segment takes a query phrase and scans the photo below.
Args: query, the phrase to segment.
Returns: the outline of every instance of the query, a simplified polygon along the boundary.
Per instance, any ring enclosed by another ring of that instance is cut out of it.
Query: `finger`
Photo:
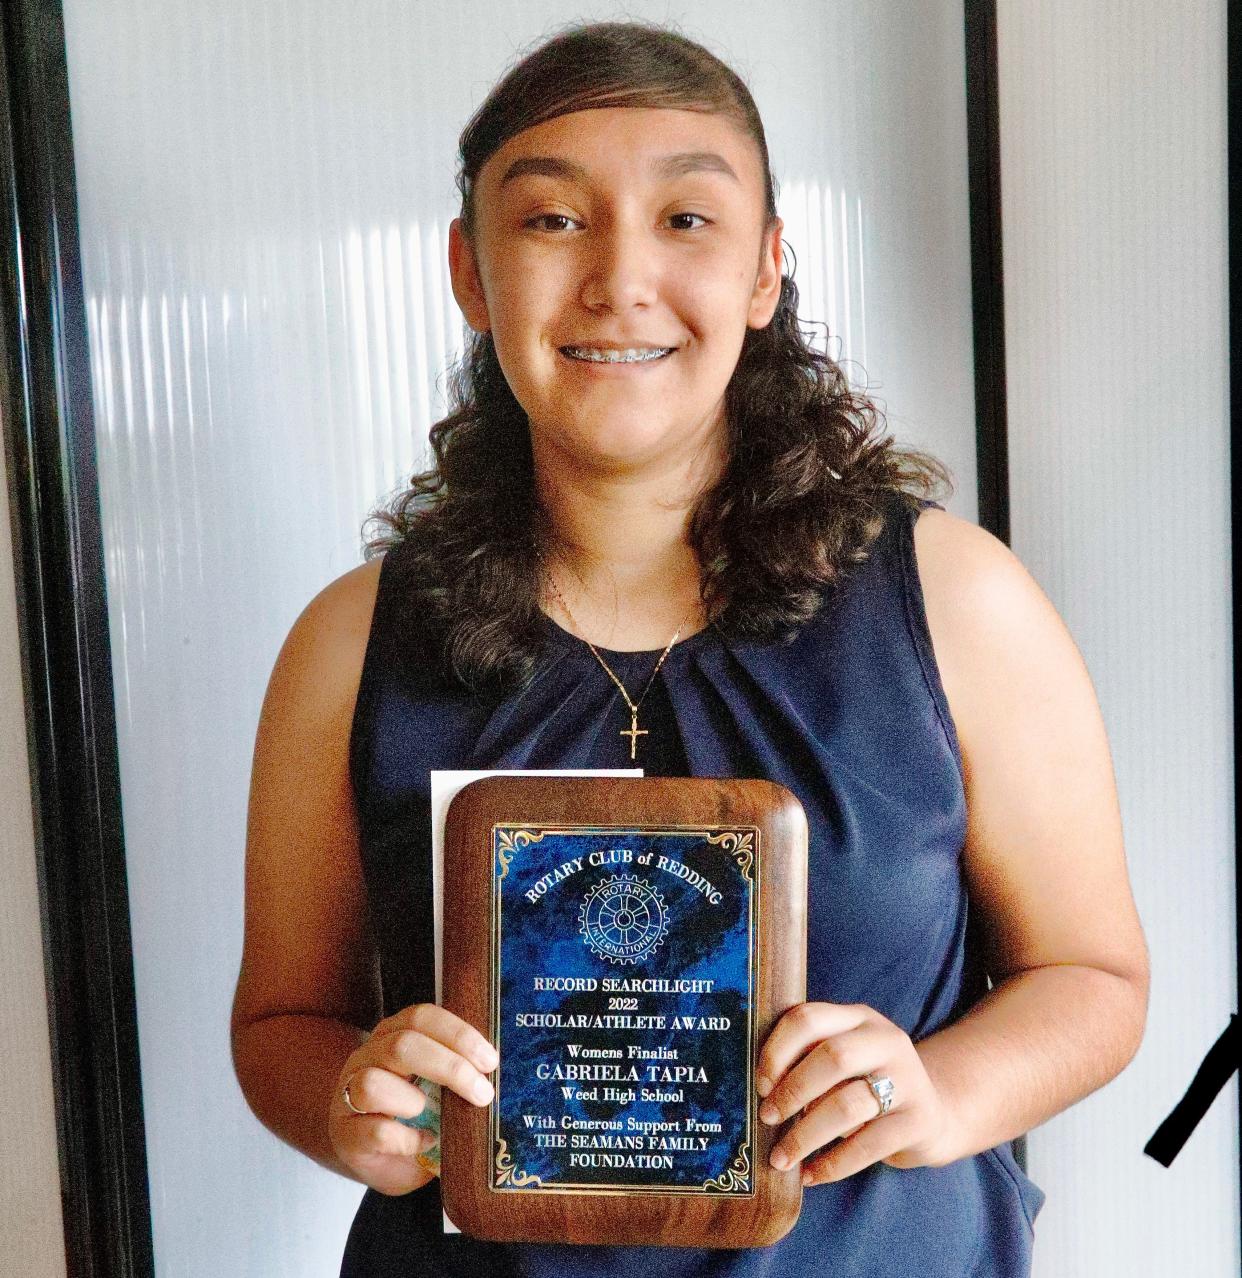
[[[759,1057],[756,1072],[756,1086],[760,1096],[767,1096],[788,1069],[817,1042],[831,1035],[850,1030],[863,1022],[869,1010],[863,1005],[810,1002],[795,1005],[780,1018],[769,1034]]]
[[[353,1116],[355,1121],[344,1130],[350,1133],[349,1140],[352,1148],[366,1152],[369,1156],[379,1155],[406,1158],[413,1158],[429,1149],[436,1139],[435,1134],[422,1129],[408,1128],[386,1116],[375,1114]]]
[[[802,1184],[807,1185],[826,1183],[844,1179],[897,1153],[910,1143],[910,1128],[907,1116],[895,1113],[867,1121],[855,1134],[848,1134],[834,1145],[804,1162],[802,1170]]]
[[[469,1102],[480,1105],[489,1103],[494,1095],[492,1084],[470,1061],[436,1040],[416,1030],[408,1029],[384,1035],[375,1043],[376,1063],[396,1074],[421,1076],[450,1089]]]
[[[878,1041],[874,1030],[867,1024],[823,1039],[786,1072],[767,1097],[760,1109],[760,1120],[774,1125],[784,1121],[839,1084],[877,1068],[877,1061],[887,1045]]]
[[[401,1118],[414,1118],[427,1106],[427,1096],[418,1086],[386,1069],[372,1066],[362,1066],[348,1079],[349,1100],[356,1109],[365,1111],[365,1115],[357,1115],[345,1104],[343,1087],[339,1099],[351,1117],[379,1115]]]
[[[492,1044],[477,1030],[463,1019],[436,1004],[424,1003],[412,1005],[376,1024],[372,1037],[397,1033],[406,1030],[415,1030],[437,1041],[470,1061],[483,1073],[490,1073],[498,1065],[498,1053]]]
[[[818,1097],[780,1139],[770,1155],[771,1164],[780,1171],[792,1166],[829,1142],[864,1127],[878,1116],[877,1102],[866,1083],[852,1080]]]

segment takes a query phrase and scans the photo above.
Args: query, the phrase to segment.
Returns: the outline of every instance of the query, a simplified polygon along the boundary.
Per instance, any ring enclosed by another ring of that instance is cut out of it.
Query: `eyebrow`
[[[694,151],[667,155],[652,163],[651,169],[657,176],[669,178],[700,171],[721,173],[736,182],[741,182],[736,173],[723,156],[711,151]],[[578,163],[554,156],[528,156],[515,159],[506,170],[499,184],[502,188],[511,181],[526,175],[538,175],[576,180],[587,178],[586,170]]]

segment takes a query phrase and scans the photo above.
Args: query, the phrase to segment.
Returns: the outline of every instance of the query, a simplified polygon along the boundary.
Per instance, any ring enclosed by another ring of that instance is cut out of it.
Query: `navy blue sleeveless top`
[[[643,767],[646,774],[767,778],[792,789],[806,810],[810,829],[807,1000],[869,1004],[918,1041],[958,1018],[987,991],[961,865],[966,813],[960,750],[933,655],[914,552],[914,509],[893,498],[882,532],[860,564],[788,645],[731,642],[713,624],[674,645],[643,704],[644,736],[636,765],[629,761],[628,710],[586,644],[540,613],[547,643],[535,677],[525,690],[489,701],[412,665],[397,619],[392,548],[384,560],[353,725],[350,758],[370,912],[381,958],[384,1016],[433,997],[429,774],[432,769]],[[439,1181],[400,1197],[367,1190],[350,1230],[341,1271],[343,1278],[436,1275],[635,1276],[658,1266],[662,1277],[823,1273],[849,1278],[1017,1278],[1030,1274],[1034,1219],[1045,1199],[1004,1144],[940,1168],[898,1169],[879,1162],[847,1179],[804,1189],[802,1214],[791,1232],[771,1247],[739,1250],[490,1243],[442,1231]],[[600,650],[632,695],[646,686],[660,653]]]

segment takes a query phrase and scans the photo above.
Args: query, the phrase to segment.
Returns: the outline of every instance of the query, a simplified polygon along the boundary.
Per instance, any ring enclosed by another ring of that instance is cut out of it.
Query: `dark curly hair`
[[[945,464],[924,452],[900,447],[879,429],[883,416],[871,399],[851,389],[838,363],[809,344],[797,318],[797,290],[789,273],[783,275],[775,316],[764,329],[748,329],[724,399],[730,433],[728,461],[718,482],[699,497],[688,522],[688,541],[698,556],[706,617],[727,637],[744,641],[788,640],[818,610],[846,573],[866,558],[892,500],[940,499],[953,489]],[[450,414],[429,430],[435,463],[366,519],[378,529],[366,544],[367,559],[403,543],[393,563],[411,647],[469,688],[509,689],[528,681],[542,650],[540,558],[556,548],[552,525],[536,494],[528,420],[502,372],[490,332],[473,332],[450,378]],[[776,218],[776,194],[762,122],[744,81],[708,50],[669,27],[633,22],[574,24],[545,42],[510,69],[477,110],[462,132],[457,180],[466,235],[474,230],[473,186],[486,160],[516,133],[569,112],[598,107],[667,107],[724,114],[755,141],[765,174],[767,226]]]

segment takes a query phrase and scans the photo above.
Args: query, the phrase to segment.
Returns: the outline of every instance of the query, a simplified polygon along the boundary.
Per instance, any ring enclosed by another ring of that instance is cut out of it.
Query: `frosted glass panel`
[[[1143,1155],[1143,1146],[1188,1087],[1203,1057],[1237,1008],[1233,720],[1230,597],[1228,263],[1226,165],[1226,7],[1222,0],[1184,6],[1144,0],[1118,5],[1039,5],[1003,0],[999,18],[1013,546],[1070,625],[1094,679],[1111,741],[1134,893],[1153,959],[1148,1031],[1136,1060],[1113,1084],[1049,1121],[1029,1141],[1031,1175],[1049,1195],[1038,1221],[1035,1278],[1081,1273],[1106,1278],[1145,1273],[1201,1278],[1239,1274],[1238,1077],[1225,1086],[1170,1169]]]
[[[457,133],[515,50],[571,18],[615,16],[614,5],[335,2],[190,4],[144,0],[67,0],[64,6],[98,445],[157,1264],[161,1275],[333,1276],[361,1188],[321,1169],[259,1126],[236,1086],[229,1057],[228,1017],[241,946],[244,826],[250,755],[262,693],[280,642],[300,609],[324,583],[361,561],[359,528],[367,511],[421,462],[428,427],[444,410],[444,373],[463,341],[445,265]],[[779,20],[747,3],[629,3],[629,16],[671,19],[724,55],[748,78],[764,115],[805,317],[828,323],[830,352],[886,406],[895,434],[940,453],[958,475],[958,513],[974,517],[973,390],[961,4],[954,2],[783,3]]]

